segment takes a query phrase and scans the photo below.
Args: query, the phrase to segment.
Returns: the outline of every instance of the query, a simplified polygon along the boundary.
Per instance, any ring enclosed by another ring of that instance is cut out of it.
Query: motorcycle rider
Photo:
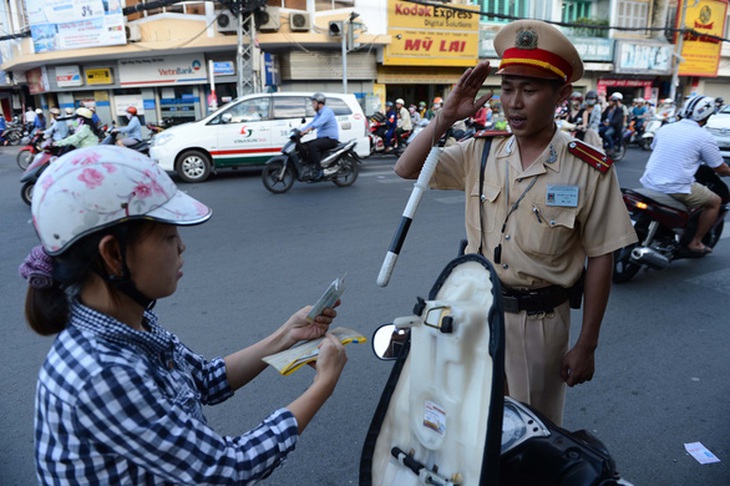
[[[634,100],[634,105],[631,111],[631,116],[635,123],[635,127],[638,137],[643,133],[644,126],[644,122],[649,118],[650,112],[648,108],[644,99],[640,97]]]
[[[590,90],[586,93],[585,100],[585,108],[583,118],[584,141],[596,147],[601,148],[601,139],[599,135],[599,130],[601,122],[601,115],[602,113],[600,104],[598,102],[598,95],[596,90]]]
[[[139,143],[142,142],[141,123],[137,115],[138,111],[135,106],[129,106],[126,110],[126,117],[128,120],[128,124],[124,127],[118,127],[113,129],[113,133],[120,133],[127,134],[127,136],[117,141],[116,144],[125,147],[130,147]],[[94,114],[89,110],[90,113]]]
[[[330,108],[326,106],[326,96],[320,92],[316,92],[311,97],[312,106],[316,113],[314,118],[301,132],[302,136],[315,129],[317,130],[317,138],[301,145],[308,155],[308,159],[315,171],[315,179],[322,178],[323,172],[320,164],[323,152],[337,146],[339,142],[339,127],[334,113]]]
[[[45,130],[46,126],[46,120],[43,113],[42,109],[39,108],[35,110],[36,116],[33,123],[33,128],[31,132],[31,135],[37,131],[41,131]]]
[[[87,108],[81,107],[75,110],[74,121],[75,129],[74,133],[61,140],[54,141],[53,145],[58,147],[73,146],[77,148],[94,146],[99,144],[99,140],[102,134],[97,127],[93,125],[92,118],[92,112]]]
[[[715,107],[713,98],[697,94],[687,100],[681,112],[682,118],[679,122],[665,125],[656,132],[652,146],[653,150],[640,181],[644,187],[669,195],[691,208],[704,207],[704,211],[700,215],[696,232],[693,238],[687,245],[688,250],[699,255],[709,254],[713,250],[701,242],[717,218],[722,199],[707,187],[695,181],[694,176],[702,162],[723,176],[730,176],[730,167],[724,162],[716,141],[704,128]]]
[[[386,114],[385,124],[386,130],[384,139],[386,147],[385,152],[391,152],[393,149],[394,141],[394,137],[397,126],[397,113],[394,104],[390,101],[386,101]]]
[[[715,113],[719,112],[721,110],[724,105],[724,100],[722,97],[719,97],[715,98]]]
[[[599,129],[599,133],[606,143],[607,147],[607,154],[611,156],[614,152],[614,147],[618,137],[621,137],[623,130],[624,118],[624,114],[620,104],[621,97],[619,93],[614,93],[609,97],[607,109],[601,114],[601,125]]]
[[[583,123],[585,116],[585,110],[583,106],[583,96],[579,91],[574,91],[570,97],[570,103],[569,110],[567,114],[567,122],[576,125],[575,134],[574,136],[580,140],[584,140],[585,135],[585,131],[583,127]]]
[[[397,98],[395,102],[396,109],[397,115],[397,123],[395,143],[396,145],[399,144],[403,133],[412,131],[412,123],[410,115],[408,111],[405,107],[405,101],[401,98]]]
[[[51,115],[52,123],[49,129],[45,131],[44,136],[45,139],[50,139],[53,141],[59,141],[65,138],[69,135],[69,127],[66,120],[59,120],[61,113],[60,109],[54,107],[49,110]]]

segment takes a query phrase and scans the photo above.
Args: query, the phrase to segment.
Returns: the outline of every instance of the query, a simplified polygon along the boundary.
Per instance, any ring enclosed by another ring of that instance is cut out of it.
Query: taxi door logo
[[[244,124],[241,128],[240,133],[246,137],[250,137],[252,135],[253,131],[253,130],[249,128],[245,125]]]

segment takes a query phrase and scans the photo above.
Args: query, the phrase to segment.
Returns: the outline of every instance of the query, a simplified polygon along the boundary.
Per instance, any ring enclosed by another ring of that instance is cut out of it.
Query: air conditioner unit
[[[275,7],[267,6],[264,10],[257,14],[257,27],[259,31],[266,32],[278,31],[280,27],[280,13],[279,8]]]
[[[220,10],[216,19],[216,28],[218,32],[223,33],[236,33],[237,31],[238,18],[228,10]]]
[[[140,26],[133,24],[125,25],[125,30],[126,40],[133,43],[135,42],[139,42],[142,38]]]
[[[303,12],[290,12],[289,18],[289,22],[290,30],[294,32],[298,32],[307,31],[311,30],[311,20],[309,12],[301,11]]]

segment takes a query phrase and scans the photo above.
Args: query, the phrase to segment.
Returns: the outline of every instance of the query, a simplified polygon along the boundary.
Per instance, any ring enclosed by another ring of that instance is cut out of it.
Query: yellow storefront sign
[[[101,85],[112,84],[111,68],[96,68],[94,69],[86,69],[85,71],[86,81],[88,85]]]
[[[686,7],[685,24],[685,29],[691,29],[695,32],[685,32],[681,54],[682,60],[678,72],[680,76],[716,77],[718,73],[722,41],[707,36],[723,37],[728,6],[728,0],[700,0],[695,5],[693,0],[689,0]],[[682,4],[685,0],[681,0],[678,9],[681,13]]]
[[[396,0],[388,0],[389,32],[392,41],[385,49],[383,65],[455,66],[473,66],[478,59],[479,37],[479,14],[476,6],[455,5],[458,10],[440,6],[427,6]]]

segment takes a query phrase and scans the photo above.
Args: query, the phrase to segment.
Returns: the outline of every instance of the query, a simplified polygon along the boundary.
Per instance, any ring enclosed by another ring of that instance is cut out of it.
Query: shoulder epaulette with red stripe
[[[488,138],[501,137],[510,136],[511,132],[504,130],[493,130],[486,129],[475,132],[474,138]]]
[[[579,140],[573,140],[568,145],[568,151],[575,156],[599,171],[605,174],[613,163],[612,159],[602,152],[587,144]]]

